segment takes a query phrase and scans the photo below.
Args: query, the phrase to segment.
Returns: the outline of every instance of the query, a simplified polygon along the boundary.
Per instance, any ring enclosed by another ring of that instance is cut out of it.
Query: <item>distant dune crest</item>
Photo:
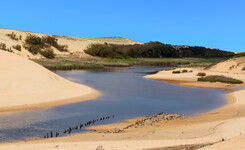
[[[64,56],[73,55],[81,57],[90,57],[84,51],[89,45],[94,44],[101,44],[105,43],[114,44],[125,44],[129,45],[134,44],[139,44],[141,43],[132,40],[120,37],[112,37],[92,38],[83,38],[75,37],[61,36],[42,34],[29,32],[21,31],[6,29],[0,29],[0,49],[5,49],[6,51],[10,51],[13,53],[29,58],[33,59],[37,58],[41,58],[44,57],[40,54],[34,54],[28,51],[25,46],[25,40],[28,35],[33,35],[38,37],[42,37],[49,36],[54,37],[57,39],[57,43],[61,45],[67,45],[68,47],[68,51],[64,51],[64,52],[60,51],[56,48],[55,47],[51,47],[51,48],[54,52],[55,55],[60,56]],[[14,36],[10,37],[12,33]]]

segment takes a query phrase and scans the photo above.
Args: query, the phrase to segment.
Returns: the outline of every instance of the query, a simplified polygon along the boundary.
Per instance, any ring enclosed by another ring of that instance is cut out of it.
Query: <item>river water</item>
[[[185,87],[143,78],[147,73],[157,71],[164,68],[154,67],[134,66],[132,67],[115,67],[100,71],[86,71],[82,70],[66,71],[54,71],[59,75],[64,77],[72,81],[90,86],[100,91],[101,95],[97,99],[92,100],[43,109],[37,109],[29,111],[24,111],[13,113],[5,113],[0,115],[0,142],[23,140],[31,138],[42,138],[46,133],[51,131],[60,133],[60,136],[64,136],[63,131],[71,126],[78,125],[87,121],[105,116],[113,115],[116,117],[101,121],[96,122],[95,125],[113,123],[137,117],[152,115],[162,112],[167,113],[174,113],[183,114],[186,116],[194,116],[217,108],[225,104],[226,102],[224,95],[225,91],[221,90]],[[77,130],[73,132],[82,132],[87,131],[84,127],[82,130]]]

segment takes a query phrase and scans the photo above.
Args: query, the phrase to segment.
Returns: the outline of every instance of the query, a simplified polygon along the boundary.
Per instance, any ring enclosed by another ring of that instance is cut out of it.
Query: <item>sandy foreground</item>
[[[37,64],[23,57],[3,51],[0,51],[0,71],[1,69],[0,78],[0,112],[20,110],[26,109],[47,107],[70,103],[94,98],[99,95],[99,92],[87,86],[74,83],[63,78],[59,76]]]
[[[70,136],[50,139],[40,139],[10,143],[5,143],[0,145],[0,150],[14,150],[18,149],[23,150],[47,150],[51,149],[64,150],[86,150],[84,149],[94,150],[101,144],[105,150],[138,150],[150,148],[159,148],[169,146],[192,144],[212,143],[213,145],[202,148],[208,150],[215,150],[220,149],[224,150],[229,149],[237,150],[238,149],[245,149],[245,103],[244,96],[245,98],[245,92],[243,85],[235,87],[227,84],[215,83],[210,83],[196,82],[196,74],[201,71],[207,73],[207,75],[214,74],[220,74],[233,77],[245,81],[245,76],[243,75],[227,73],[218,73],[218,72],[196,69],[190,69],[194,72],[173,75],[170,71],[162,71],[154,75],[145,76],[147,78],[187,86],[227,89],[228,93],[226,96],[227,100],[227,105],[207,113],[202,114],[196,117],[187,118],[169,121],[162,123],[155,123],[152,125],[144,126],[140,128],[130,128],[121,133],[104,133],[104,131],[116,128],[120,129],[140,119],[138,118],[121,123],[91,127],[95,132],[76,134]]]

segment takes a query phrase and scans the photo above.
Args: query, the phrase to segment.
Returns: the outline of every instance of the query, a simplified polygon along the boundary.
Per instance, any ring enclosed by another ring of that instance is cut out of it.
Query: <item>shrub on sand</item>
[[[18,45],[14,45],[13,48],[19,51],[21,51],[22,48],[21,45],[17,44]]]
[[[210,82],[219,82],[223,83],[236,84],[242,84],[243,82],[243,81],[229,77],[224,76],[220,75],[210,75],[212,76],[200,77],[199,77],[197,81]]]
[[[185,69],[181,71],[183,72],[181,73],[187,73],[189,71]]]
[[[195,76],[206,76],[206,73],[200,72]]]
[[[46,58],[51,59],[55,58],[55,56],[54,52],[51,48],[47,48],[49,49],[41,50],[40,49],[39,53]]]
[[[182,72],[180,71],[172,71],[172,74],[180,74]]]

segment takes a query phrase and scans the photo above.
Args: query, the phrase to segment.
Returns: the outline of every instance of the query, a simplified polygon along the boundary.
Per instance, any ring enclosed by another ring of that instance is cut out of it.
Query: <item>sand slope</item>
[[[245,74],[245,57],[238,57],[240,58],[236,58],[230,59],[226,61],[219,63],[209,69],[212,71],[223,72],[229,73],[244,74]]]
[[[0,51],[0,71],[1,69],[0,78],[0,110],[5,110],[13,108],[15,106],[26,108],[31,107],[35,104],[39,104],[41,103],[48,107],[49,103],[58,100],[62,100],[62,104],[63,103],[69,103],[69,98],[72,98],[84,96],[94,96],[96,92],[95,90],[89,87],[71,82],[59,76],[37,64],[23,57],[4,51]],[[54,105],[58,105],[61,101],[51,104]],[[78,99],[73,99],[72,101],[82,100],[82,98]],[[39,105],[34,106],[36,107]]]
[[[62,45],[68,45],[68,48],[69,52],[61,52],[59,51],[53,47],[54,52],[59,56],[66,56],[72,54],[73,54],[80,57],[87,57],[90,55],[85,54],[84,51],[90,44],[102,44],[106,43],[117,44],[139,44],[141,43],[135,41],[124,38],[118,37],[114,37],[94,38],[82,38],[74,37],[60,36],[56,36],[57,40],[58,38],[58,43]],[[29,52],[23,47],[26,36],[30,34],[35,35],[40,37],[45,36],[46,36],[46,34],[42,34],[29,32],[21,31],[6,29],[1,29],[0,27],[0,43],[5,43],[7,47],[7,48],[11,48],[12,51],[13,49],[13,53],[26,57],[31,58],[39,58],[43,57],[40,54],[34,55]],[[12,32],[16,34],[18,38],[20,35],[22,39],[23,40],[16,41],[9,38],[6,34],[11,34]],[[18,44],[22,46],[22,51],[19,51],[12,48],[14,45]]]

